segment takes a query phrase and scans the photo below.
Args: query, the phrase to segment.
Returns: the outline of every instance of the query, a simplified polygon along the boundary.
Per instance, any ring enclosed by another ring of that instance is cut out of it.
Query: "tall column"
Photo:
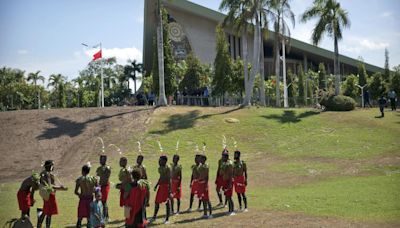
[[[308,63],[307,56],[304,52],[303,54],[303,64],[304,72],[307,72],[308,70]]]

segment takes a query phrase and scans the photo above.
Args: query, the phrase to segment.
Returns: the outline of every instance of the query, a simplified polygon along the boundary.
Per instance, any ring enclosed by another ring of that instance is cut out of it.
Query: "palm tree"
[[[156,9],[157,9],[156,15],[157,21],[157,48],[158,60],[159,80],[159,95],[158,106],[167,106],[167,101],[165,92],[164,71],[164,62],[163,31],[163,17],[161,4],[160,0],[157,0],[157,5]]]
[[[55,93],[57,93],[57,97],[58,97],[56,100],[56,106],[57,108],[60,102],[61,104],[61,102],[63,95],[63,89],[60,90],[61,87],[66,79],[66,77],[60,74],[51,74],[49,80],[48,87],[52,86],[54,90]]]
[[[277,79],[276,80],[276,106],[280,107],[281,103],[280,98],[280,57],[279,53],[280,49],[280,42],[282,45],[283,78],[284,88],[284,107],[287,108],[288,106],[288,92],[286,80],[285,44],[287,43],[287,39],[284,37],[288,37],[290,40],[290,35],[291,37],[289,26],[285,20],[285,16],[289,18],[294,28],[295,25],[295,16],[291,9],[290,4],[290,0],[272,0],[272,7],[274,11],[276,16],[274,21],[275,39],[274,45],[275,51],[274,53],[275,57],[275,70]]]
[[[248,35],[248,27],[250,26],[249,22],[251,19],[250,13],[246,7],[245,0],[223,0],[220,5],[219,10],[229,10],[227,15],[224,20],[222,24],[225,28],[228,25],[232,26],[234,30],[241,34],[243,51],[242,56],[244,67],[244,77],[245,89],[247,89],[247,84],[249,79],[248,74],[248,43],[247,39]]]
[[[267,24],[268,19],[270,11],[269,9],[270,1],[272,0],[247,0],[249,1],[241,0],[226,0],[221,3],[221,9],[228,9],[229,11],[228,16],[239,18],[245,23],[254,23],[253,49],[253,53],[252,66],[249,77],[245,78],[245,96],[243,102],[241,106],[243,107],[251,105],[250,100],[251,102],[252,89],[254,85],[255,76],[259,72],[260,68],[260,60],[261,38],[261,28],[263,24]],[[247,53],[247,50],[244,50],[244,57]],[[245,44],[243,49],[247,48],[247,44]],[[248,41],[242,38],[243,42]],[[245,72],[246,68],[247,64],[245,64]]]
[[[143,64],[139,63],[138,64],[136,60],[131,61],[130,59],[128,62],[129,64],[125,66],[124,71],[126,78],[126,79],[128,82],[128,88],[129,86],[129,79],[132,79],[134,83],[134,94],[136,94],[136,81],[138,78],[137,74],[135,73],[143,73]]]
[[[341,8],[340,4],[335,0],[314,0],[313,6],[309,8],[305,11],[301,17],[301,21],[304,22],[317,17],[318,21],[312,33],[312,41],[314,45],[318,45],[321,40],[323,35],[326,33],[334,39],[334,63],[335,85],[335,95],[339,95],[340,91],[339,53],[338,46],[338,41],[342,39],[342,29],[350,27],[350,22],[348,18],[348,12],[344,9]]]
[[[29,73],[28,78],[27,76],[27,81],[32,81],[36,90],[37,90],[38,96],[37,94],[38,102],[38,109],[40,109],[41,105],[40,94],[40,90],[37,89],[37,81],[42,81],[43,84],[45,79],[44,76],[40,75],[40,71],[38,71],[34,73]]]

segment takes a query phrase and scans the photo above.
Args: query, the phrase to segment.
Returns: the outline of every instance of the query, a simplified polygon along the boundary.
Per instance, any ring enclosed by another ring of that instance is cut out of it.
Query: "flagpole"
[[[101,65],[101,100],[102,98],[101,103],[101,107],[104,108],[104,82],[103,71],[103,67],[104,61],[102,57],[101,62],[102,60]],[[102,53],[102,44],[100,41],[100,50]]]

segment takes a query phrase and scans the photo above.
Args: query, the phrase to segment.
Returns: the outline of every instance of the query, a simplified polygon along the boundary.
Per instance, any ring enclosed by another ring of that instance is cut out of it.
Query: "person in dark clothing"
[[[372,107],[372,105],[370,103],[370,97],[369,92],[370,91],[366,90],[363,95],[364,97],[364,109],[368,104],[368,107]]]
[[[397,96],[394,90],[391,90],[388,95],[389,99],[390,99],[391,109],[392,111],[396,111],[397,105],[396,106]]]
[[[380,99],[378,100],[379,108],[381,113],[381,117],[384,117],[384,107],[386,106],[387,102],[387,101],[383,95],[382,95]]]

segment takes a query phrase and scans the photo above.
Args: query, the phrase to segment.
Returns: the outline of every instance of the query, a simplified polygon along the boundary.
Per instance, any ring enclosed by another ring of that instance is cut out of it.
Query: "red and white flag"
[[[102,51],[100,48],[100,51],[99,51],[93,55],[93,61],[98,60],[96,59],[101,59],[102,57]]]

